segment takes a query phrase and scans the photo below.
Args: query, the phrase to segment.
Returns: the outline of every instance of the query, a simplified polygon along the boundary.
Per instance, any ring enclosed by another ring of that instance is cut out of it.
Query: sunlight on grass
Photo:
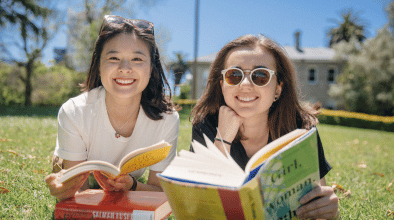
[[[337,184],[337,194],[340,198],[340,209],[343,219],[383,219],[388,218],[389,211],[394,211],[394,158],[394,133],[363,129],[326,125],[319,125],[318,129],[324,146],[326,158],[333,167],[332,171],[326,176],[327,184],[331,186]],[[0,219],[51,219],[56,201],[49,193],[43,178],[51,172],[50,161],[55,145],[57,128],[55,117],[46,117],[2,116],[0,120]],[[191,138],[191,124],[188,119],[188,113],[179,114],[181,119],[178,149],[189,149]]]

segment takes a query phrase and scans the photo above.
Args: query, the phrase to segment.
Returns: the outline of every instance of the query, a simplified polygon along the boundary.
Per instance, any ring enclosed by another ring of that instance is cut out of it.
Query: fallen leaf
[[[373,175],[377,175],[383,177],[384,177],[384,174],[378,172],[375,172],[371,174]]]
[[[394,180],[392,180],[388,185],[386,188],[386,190],[393,194],[394,193],[391,189],[391,187],[393,184]]]
[[[19,156],[19,153],[16,152],[12,150],[7,150],[7,152],[11,153],[17,156]]]
[[[32,172],[36,173],[40,173],[41,174],[45,173],[45,170],[41,169],[42,170],[35,170]]]
[[[9,190],[3,187],[0,187],[0,194],[4,194],[9,192]]]
[[[390,215],[394,217],[394,211],[392,211],[388,209],[387,212],[387,216],[391,216]]]
[[[31,159],[36,159],[36,156],[28,155],[28,158]]]
[[[6,142],[13,141],[10,139],[3,138],[5,139],[1,138],[0,137],[0,142]]]
[[[338,184],[333,184],[335,185],[332,185],[333,190],[334,188],[334,192],[337,192],[338,191],[343,193],[347,191],[342,187],[342,186]]]

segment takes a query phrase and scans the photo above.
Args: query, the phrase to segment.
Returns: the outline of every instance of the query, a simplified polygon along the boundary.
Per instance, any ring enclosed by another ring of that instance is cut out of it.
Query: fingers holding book
[[[108,191],[114,191],[113,188],[112,184],[109,181],[111,180],[108,178],[99,171],[93,171],[93,175],[100,186],[103,190]]]
[[[330,186],[323,186],[319,185],[316,187],[303,197],[299,200],[303,205],[297,210],[297,214],[299,218],[312,218],[332,219],[336,219],[339,215],[338,208],[338,204],[339,200],[334,191]]]
[[[60,201],[71,197],[75,195],[76,192],[80,189],[87,179],[89,175],[89,172],[84,173],[73,178],[63,183],[59,183],[60,178],[66,170],[61,170],[60,172],[51,174],[46,177],[45,180],[50,191],[51,195],[55,196]]]
[[[112,179],[108,178],[99,171],[93,171],[93,174],[95,178],[101,187],[103,189],[107,191],[128,191],[133,187],[136,180],[130,176],[128,175],[121,176],[114,179]]]

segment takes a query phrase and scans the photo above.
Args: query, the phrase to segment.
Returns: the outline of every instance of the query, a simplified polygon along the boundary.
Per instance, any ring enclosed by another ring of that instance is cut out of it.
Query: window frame
[[[309,67],[308,65],[307,72],[307,80],[309,85],[316,85],[318,82],[319,77],[318,76],[318,71],[319,73],[317,66],[315,65],[310,65]],[[310,78],[310,70],[311,70],[314,69],[314,79],[315,77],[314,81],[311,81]]]
[[[338,74],[338,68],[336,66],[330,65],[327,69],[327,73],[326,77],[327,75],[326,79],[328,84],[332,84],[336,83],[336,79]],[[334,70],[333,77],[333,81],[329,81],[329,72],[331,69]]]

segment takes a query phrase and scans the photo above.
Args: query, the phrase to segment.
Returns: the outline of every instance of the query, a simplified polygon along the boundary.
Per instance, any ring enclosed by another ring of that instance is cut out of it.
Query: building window
[[[328,70],[328,72],[327,79],[328,83],[334,83],[335,81],[335,69],[332,68]]]
[[[315,84],[317,81],[316,69],[314,68],[310,68],[308,72],[308,82],[311,84]]]

